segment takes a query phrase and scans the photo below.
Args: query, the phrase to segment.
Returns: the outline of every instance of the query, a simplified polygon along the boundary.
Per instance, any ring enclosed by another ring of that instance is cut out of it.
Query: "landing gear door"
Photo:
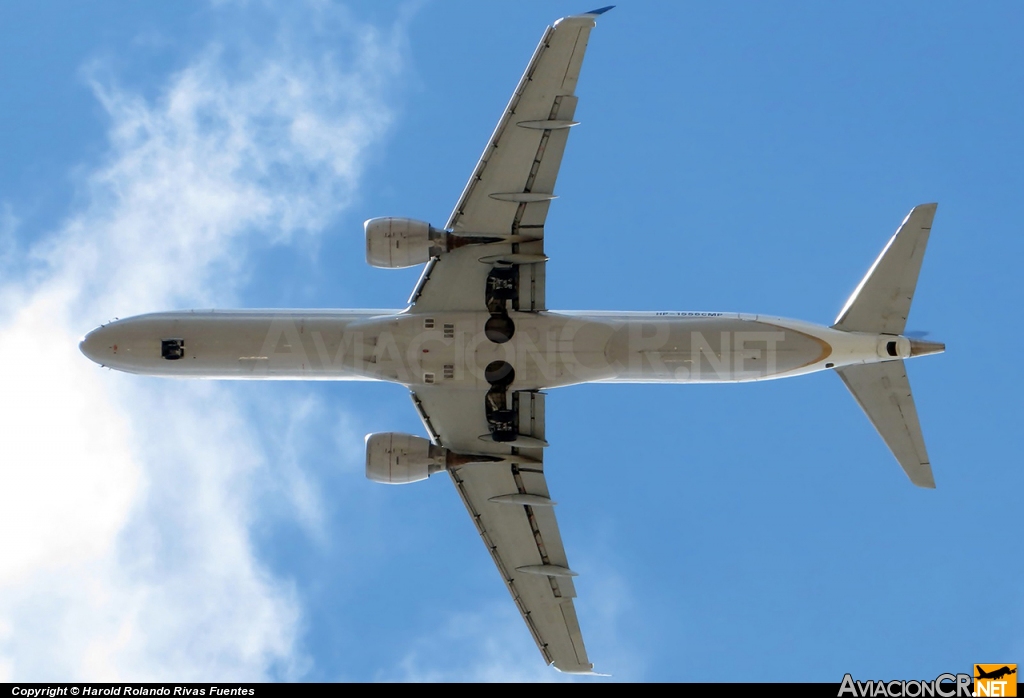
[[[519,434],[543,441],[545,440],[545,394],[540,392],[520,391],[515,394],[518,403],[519,419]]]
[[[545,302],[545,270],[546,262],[539,262],[535,263],[523,264],[518,266],[519,274],[519,295],[516,310],[527,312],[532,312],[546,309]],[[520,244],[520,249],[542,244],[538,243]]]

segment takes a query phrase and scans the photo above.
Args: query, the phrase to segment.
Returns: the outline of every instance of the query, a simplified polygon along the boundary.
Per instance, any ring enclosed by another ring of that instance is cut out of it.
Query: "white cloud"
[[[441,627],[414,642],[412,647],[401,659],[393,675],[380,677],[386,680],[417,682],[548,682],[571,681],[576,677],[560,673],[546,666],[512,600],[473,612],[467,611],[453,612]]]
[[[593,560],[594,547],[588,553],[573,556],[581,562],[574,565],[589,582],[576,584],[579,595],[575,602],[589,658],[598,673],[611,672],[611,677],[587,677],[564,674],[545,665],[523,621],[510,598],[500,598],[494,603],[474,611],[452,611],[442,626],[415,640],[390,674],[381,678],[398,681],[534,682],[638,681],[643,678],[647,666],[636,648],[625,647],[619,637],[632,609],[632,598],[626,581],[610,565]],[[600,549],[604,550],[600,541],[592,541]]]
[[[110,119],[108,155],[83,179],[82,206],[58,229],[23,252],[4,244],[1,250],[20,267],[20,275],[0,280],[0,435],[0,526],[0,680],[87,679],[256,679],[300,674],[304,666],[297,640],[301,622],[299,604],[287,580],[274,577],[253,551],[254,492],[268,479],[267,457],[231,392],[217,384],[160,381],[106,372],[79,355],[76,340],[89,328],[112,317],[177,306],[225,304],[245,279],[246,249],[254,243],[286,242],[298,234],[314,234],[354,196],[364,151],[389,123],[379,90],[396,68],[388,37],[351,24],[344,35],[331,37],[355,47],[349,60],[295,49],[293,41],[265,47],[242,68],[230,65],[215,45],[170,78],[158,98],[147,99],[91,72],[90,84]],[[316,500],[297,467],[292,476],[296,510],[315,523]],[[0,241],[11,238],[15,215],[5,208]]]
[[[263,390],[251,397],[249,403],[252,412],[250,421],[260,432],[263,449],[274,466],[265,485],[274,495],[264,508],[274,515],[282,505],[295,512],[299,523],[308,537],[322,546],[329,546],[332,534],[328,527],[327,506],[321,497],[318,480],[308,469],[309,464],[327,460],[335,471],[349,473],[361,479],[364,459],[363,439],[366,429],[358,429],[359,418],[345,409],[330,406],[317,396],[304,391],[282,397],[283,389]],[[339,497],[339,492],[332,492],[329,497],[336,502]]]
[[[15,235],[19,222],[15,216],[9,203],[5,202],[0,208],[0,271],[3,271],[13,259],[16,247]]]

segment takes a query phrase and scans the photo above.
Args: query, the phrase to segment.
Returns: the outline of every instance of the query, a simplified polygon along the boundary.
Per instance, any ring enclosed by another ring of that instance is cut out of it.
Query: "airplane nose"
[[[88,358],[94,362],[99,364],[104,365],[111,352],[111,347],[108,346],[103,335],[103,328],[101,327],[90,332],[80,341],[79,346],[81,352]]]

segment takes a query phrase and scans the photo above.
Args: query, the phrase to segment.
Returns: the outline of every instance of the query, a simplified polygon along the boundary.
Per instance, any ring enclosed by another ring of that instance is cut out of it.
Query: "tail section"
[[[944,351],[944,344],[900,337],[904,332],[937,205],[933,203],[917,206],[909,213],[846,303],[832,328],[841,330],[891,336],[893,341],[886,341],[887,357],[880,357],[880,362],[847,366],[836,370],[912,482],[919,487],[934,488],[935,483],[903,359]]]
[[[917,206],[909,213],[846,303],[833,327],[840,330],[900,335],[905,328],[937,204],[933,203]]]
[[[871,364],[854,365],[839,369],[838,373],[912,482],[919,487],[934,488],[935,483],[903,360]]]

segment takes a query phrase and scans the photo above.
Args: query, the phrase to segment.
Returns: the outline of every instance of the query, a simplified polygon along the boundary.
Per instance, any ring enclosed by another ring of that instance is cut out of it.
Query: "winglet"
[[[615,8],[614,4],[597,9],[593,10],[582,14],[588,15],[597,16],[605,13]]]

